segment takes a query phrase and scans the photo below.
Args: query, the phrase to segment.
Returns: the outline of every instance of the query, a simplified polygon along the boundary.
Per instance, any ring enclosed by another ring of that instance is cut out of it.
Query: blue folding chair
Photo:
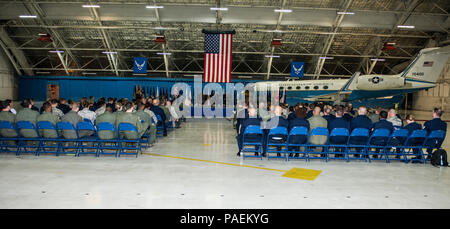
[[[37,126],[38,131],[43,131],[45,130],[54,131],[55,133],[56,138],[51,138],[47,137],[43,134],[40,134],[41,140],[41,150],[37,153],[38,157],[41,153],[55,153],[56,156],[58,156],[60,145],[61,147],[61,139],[55,125],[48,121],[39,121],[36,126]],[[46,149],[54,149],[54,151],[50,151]],[[56,145],[55,145],[51,143],[56,143]]]
[[[76,129],[79,137],[79,149],[76,156],[80,157],[80,154],[94,154],[98,157],[97,150],[97,135],[95,126],[89,121],[90,122],[79,122]],[[82,136],[81,132],[84,131],[88,131],[93,133],[89,136],[85,136],[81,137]],[[85,152],[84,150],[89,150]]]
[[[367,148],[367,144],[369,137],[369,130],[365,128],[354,128],[349,137],[347,145],[348,153],[348,159],[350,160],[354,159],[359,160],[364,160],[367,162],[366,152]],[[349,156],[352,154],[356,155],[353,157]]]
[[[150,136],[149,135],[147,132],[148,132],[150,128],[150,124],[144,133],[141,137],[141,147],[144,147],[142,148],[147,149],[149,146],[149,142],[148,144]],[[141,123],[143,123],[146,121],[142,120],[141,119]]]
[[[390,136],[385,147],[386,159],[388,164],[391,160],[404,160],[400,157],[405,156],[402,154],[402,150],[407,139],[409,135],[409,133],[407,129],[397,129],[399,130],[394,130],[392,134]],[[392,158],[391,156],[396,156]]]
[[[256,125],[250,125],[246,127],[242,136],[242,148],[241,153],[243,157],[243,158],[248,157],[258,157],[262,160],[263,137],[263,132],[260,126]],[[252,155],[248,155],[245,153],[253,153]],[[254,153],[258,153],[258,155],[254,155]]]
[[[306,146],[308,138],[308,129],[304,126],[294,126],[289,132],[289,134],[287,138],[287,143],[288,155],[287,160],[292,159],[307,159],[306,152]],[[301,153],[304,156],[300,156]],[[303,151],[300,149],[303,148]]]
[[[61,132],[66,131],[70,131],[74,133],[76,137],[76,138],[71,139],[69,138],[65,138],[63,134],[61,134],[60,138],[60,145],[58,154],[65,153],[72,153],[76,156],[79,149],[79,137],[75,128],[72,123],[68,122],[58,122],[56,126],[57,130]],[[76,151],[73,152],[66,152],[66,149],[71,149]],[[71,146],[70,143],[74,143]],[[64,145],[67,144],[67,146]]]
[[[38,132],[35,126],[32,122],[28,121],[18,121],[16,124],[17,131],[20,136],[19,141],[19,145],[18,154],[23,153],[34,153],[34,155],[37,155],[41,145],[41,140]],[[29,132],[35,133],[35,137],[24,137],[22,134],[22,130],[29,130]],[[32,149],[31,151],[27,149]]]
[[[138,155],[140,151],[142,155],[142,153],[139,135],[136,126],[130,123],[121,123],[118,125],[119,151],[118,156],[120,157],[121,154],[136,154],[136,158]],[[128,139],[123,131],[130,131],[134,133],[135,135],[135,139]],[[127,150],[136,150],[136,153],[129,153],[124,151]],[[127,143],[131,144],[131,146],[126,146]],[[125,142],[125,147],[124,145]]]
[[[157,126],[156,137],[163,137],[164,130],[163,121],[160,115],[156,115],[157,119],[156,128]]]
[[[0,121],[0,152],[12,152],[16,153],[17,156],[20,148],[18,142],[20,138],[16,128],[14,126],[11,122],[7,121]],[[10,133],[10,136],[6,136],[2,134],[2,132],[6,132]],[[10,148],[14,148],[16,150],[10,150]]]
[[[446,132],[442,130],[434,130],[429,134],[424,143],[424,149],[425,147],[428,153],[426,160],[431,160],[431,155],[434,149],[435,150],[440,149],[442,144],[445,139],[446,135]]]
[[[119,143],[117,131],[114,125],[114,124],[107,122],[100,122],[102,123],[98,123],[97,128],[97,157],[101,154],[110,155],[115,155],[115,157],[117,157],[119,148]],[[106,138],[101,134],[103,131],[107,131],[112,134],[112,138]],[[103,150],[115,150],[115,152],[113,153],[106,152]]]
[[[405,163],[407,163],[411,161],[420,161],[425,164],[425,158],[423,153],[424,143],[427,137],[427,131],[425,130],[414,130],[411,134],[406,140],[403,148],[402,149],[402,153],[404,157]],[[412,157],[410,156],[415,156],[415,158],[408,159],[408,157]]]
[[[270,129],[266,139],[266,149],[267,157],[268,159],[273,158],[283,158],[287,161],[287,141],[288,131],[286,127],[277,127]],[[270,155],[275,153],[278,155],[276,156],[270,156]],[[280,155],[283,154],[283,156]]]
[[[368,145],[366,153],[368,156],[369,162],[371,162],[371,160],[386,160],[386,164],[388,161],[388,156],[386,153],[386,145],[389,139],[390,135],[390,130],[382,128],[374,130],[374,131],[369,138],[368,143]],[[373,156],[372,158],[369,156]]]
[[[328,138],[328,155],[326,159],[327,162],[330,159],[344,160],[349,161],[348,156],[347,149],[347,145],[348,139],[350,134],[348,129],[346,128],[336,128],[332,129]],[[331,157],[333,151],[334,153],[334,158],[332,155]]]
[[[315,144],[311,142],[311,137],[314,136],[326,136],[328,139],[329,132],[327,128],[323,127],[317,127],[312,129],[308,137],[307,147],[307,151],[308,157],[307,159],[309,162],[311,158],[316,159],[327,159],[327,150],[328,152],[327,145],[327,141],[323,144]],[[322,147],[322,152],[316,152],[315,149],[317,147]],[[313,156],[311,155],[319,155],[317,156],[311,157]]]

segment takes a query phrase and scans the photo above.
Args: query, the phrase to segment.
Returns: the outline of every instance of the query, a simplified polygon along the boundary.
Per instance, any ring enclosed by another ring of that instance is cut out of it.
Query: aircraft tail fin
[[[360,72],[355,72],[352,76],[347,82],[340,90],[342,93],[342,91],[346,91],[353,88],[353,85],[356,84],[358,78],[360,74]]]
[[[450,55],[450,46],[446,46],[439,48],[429,48],[421,50],[418,55],[408,67],[401,73],[401,77],[405,77],[407,79],[411,79],[415,80],[428,82],[435,83],[445,66],[447,62]]]

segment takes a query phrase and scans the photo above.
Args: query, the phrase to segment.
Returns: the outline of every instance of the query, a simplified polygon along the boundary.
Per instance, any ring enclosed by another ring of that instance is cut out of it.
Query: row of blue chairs
[[[417,160],[424,163],[431,157],[425,157],[423,149],[439,149],[444,141],[446,135],[445,131],[439,130],[433,131],[429,134],[424,130],[415,130],[410,135],[407,129],[396,129],[391,133],[386,129],[377,129],[370,133],[369,129],[361,128],[355,128],[352,132],[345,128],[336,128],[330,131],[327,128],[319,127],[312,129],[310,133],[306,127],[301,126],[292,128],[289,132],[285,127],[277,127],[269,130],[268,133],[264,133],[260,126],[250,125],[244,130],[243,137],[243,148],[242,152],[243,158],[248,157],[258,157],[262,159],[264,150],[265,149],[268,159],[273,158],[284,158],[285,160],[296,159],[304,159],[308,161],[312,159],[324,159],[328,162],[331,159],[346,160],[348,163],[351,159],[368,161],[375,160],[385,160],[387,163],[393,160],[400,160],[406,163]],[[313,144],[310,140],[312,136],[326,136],[327,140],[325,144],[321,145]],[[321,146],[320,152],[315,149]],[[254,136],[260,137],[259,139]]]
[[[128,123],[119,123],[117,130],[114,124],[106,122],[100,123],[96,126],[88,120],[84,120],[84,122],[79,122],[75,128],[70,122],[59,122],[55,125],[47,121],[36,122],[36,126],[32,123],[28,121],[19,121],[14,125],[10,122],[4,121],[0,121],[0,130],[9,130],[16,133],[18,137],[8,137],[0,136],[0,152],[15,152],[17,156],[23,153],[31,153],[38,156],[42,153],[50,153],[58,155],[63,154],[73,154],[78,157],[81,154],[93,154],[97,156],[104,154],[111,154],[120,157],[120,155],[129,154],[135,155],[142,154],[142,148],[148,148],[149,134],[144,134],[140,139],[136,125]],[[102,131],[109,131],[115,133],[115,137],[111,139],[103,139],[97,134]],[[56,138],[46,138],[40,135],[40,130],[54,131]],[[29,130],[34,132],[37,137],[31,138],[27,138],[21,135],[20,130]],[[67,139],[61,136],[62,131],[70,131],[75,133],[76,138],[72,139]],[[133,139],[127,139],[122,131],[128,131],[133,134]],[[81,131],[92,131],[92,135],[82,137]],[[115,152],[108,152],[104,150],[111,150]],[[157,126],[162,126],[159,122]]]

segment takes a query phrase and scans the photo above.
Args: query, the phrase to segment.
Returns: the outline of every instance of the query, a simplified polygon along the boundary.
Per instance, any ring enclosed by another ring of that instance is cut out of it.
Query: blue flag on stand
[[[304,75],[304,62],[292,62],[291,65],[291,77],[303,77]]]
[[[146,74],[147,72],[147,57],[134,57],[133,59],[134,73],[141,73]]]

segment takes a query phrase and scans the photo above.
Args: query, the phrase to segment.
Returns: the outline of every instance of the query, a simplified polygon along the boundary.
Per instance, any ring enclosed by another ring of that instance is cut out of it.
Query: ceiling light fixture
[[[157,9],[161,8],[164,8],[164,6],[153,6],[147,5],[146,8],[149,9],[154,9],[159,8]]]
[[[280,12],[285,13],[290,13],[293,11],[290,9],[276,9],[273,11],[278,12],[279,12],[282,13]]]
[[[411,25],[397,25],[398,28],[415,28],[415,26]]]
[[[229,9],[227,8],[221,8],[215,7],[211,7],[210,10],[219,11],[226,11]]]
[[[100,8],[100,6],[98,5],[82,5],[83,8]]]
[[[35,15],[21,15],[18,17],[23,18],[37,18],[37,16]]]
[[[352,12],[337,12],[337,14],[342,15],[353,15],[356,13]]]

